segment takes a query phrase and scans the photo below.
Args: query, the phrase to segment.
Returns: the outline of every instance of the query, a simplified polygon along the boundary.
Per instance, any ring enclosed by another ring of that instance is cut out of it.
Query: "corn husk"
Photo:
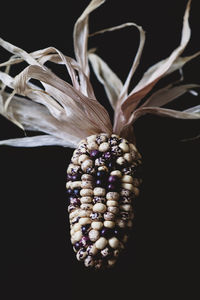
[[[187,92],[200,87],[196,84],[189,84],[175,83],[156,91],[149,98],[148,95],[160,80],[171,73],[181,69],[188,62],[198,56],[200,51],[185,58],[182,54],[190,39],[191,31],[189,24],[189,16],[191,0],[188,1],[184,17],[180,44],[168,57],[158,62],[148,69],[134,88],[130,88],[130,82],[139,65],[145,42],[145,33],[141,26],[134,23],[127,23],[106,29],[90,34],[88,24],[90,14],[105,2],[105,0],[92,0],[78,19],[75,25],[73,34],[75,58],[68,57],[55,48],[50,47],[30,53],[0,38],[0,46],[12,54],[8,61],[0,63],[0,113],[23,130],[38,131],[41,135],[1,141],[0,145],[23,146],[30,147],[48,145],[57,145],[75,148],[81,140],[87,136],[103,132],[108,134],[115,133],[133,142],[133,123],[141,116],[148,113],[183,119],[200,119],[200,112],[199,105],[182,112],[161,107]],[[126,27],[134,27],[139,31],[140,39],[138,50],[124,84],[120,79],[111,69],[105,61],[92,51],[88,51],[88,38],[98,34],[103,34]],[[98,102],[90,81],[90,70],[89,61],[101,85],[103,84],[109,101],[114,111],[114,122],[113,127],[106,109]],[[44,65],[47,61],[65,65],[71,80],[70,84],[60,78]],[[8,75],[12,66],[26,61],[26,68],[14,77]],[[30,82],[32,78],[40,82],[40,87]],[[6,87],[12,89],[11,93],[6,93]],[[144,97],[148,98],[141,106],[141,102]]]

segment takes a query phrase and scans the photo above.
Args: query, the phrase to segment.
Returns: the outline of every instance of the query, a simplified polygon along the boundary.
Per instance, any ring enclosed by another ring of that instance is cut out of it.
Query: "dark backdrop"
[[[182,121],[146,115],[134,124],[138,147],[144,159],[143,186],[142,193],[135,205],[136,215],[133,232],[126,250],[114,269],[102,272],[93,272],[84,268],[75,258],[70,242],[68,221],[66,211],[66,193],[65,188],[66,170],[73,150],[59,147],[20,148],[0,147],[1,205],[1,248],[3,248],[2,263],[3,279],[6,284],[6,294],[3,299],[11,299],[11,294],[29,299],[48,299],[51,295],[55,300],[81,296],[85,298],[116,296],[120,293],[125,297],[144,299],[144,293],[162,299],[167,296],[186,294],[190,297],[196,286],[196,278],[194,274],[198,269],[198,259],[199,213],[198,209],[199,191],[199,160],[200,140],[181,142],[185,138],[195,136],[199,131],[200,121]],[[135,22],[143,26],[147,34],[147,40],[141,63],[132,83],[134,85],[148,67],[159,60],[168,56],[178,44],[180,40],[183,14],[187,1],[167,1],[125,0],[121,1],[109,0],[91,16],[91,32],[103,28],[129,21]],[[54,46],[67,55],[73,56],[72,32],[75,21],[89,1],[69,0],[65,2],[48,3],[46,7],[40,3],[28,2],[15,5],[1,4],[1,18],[0,22],[1,36],[5,39],[29,52],[49,46]],[[96,37],[90,42],[91,48],[98,44],[98,51],[124,81],[138,46],[138,33],[133,29],[124,29],[123,31]],[[200,50],[199,35],[200,23],[198,5],[198,0],[193,0],[190,21],[192,32],[192,39],[184,54],[189,55]],[[196,59],[184,67],[185,81],[189,83],[199,83],[200,69],[200,57]],[[22,137],[23,133],[0,116],[0,138]],[[170,107],[184,109],[190,105],[197,105],[200,98],[187,94],[174,102]],[[92,74],[92,81],[97,97],[111,112],[102,88]],[[61,77],[65,78],[65,68],[54,69]],[[8,58],[6,51],[1,51],[1,62]],[[174,75],[173,79],[179,77]]]

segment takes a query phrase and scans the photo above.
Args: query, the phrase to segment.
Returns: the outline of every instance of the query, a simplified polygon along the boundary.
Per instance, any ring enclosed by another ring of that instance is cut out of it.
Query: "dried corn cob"
[[[141,165],[141,157],[135,146],[124,139],[114,134],[110,135],[101,133],[103,134],[93,135],[81,141],[78,147],[74,152],[69,166],[67,170],[67,190],[69,203],[68,208],[71,230],[71,241],[78,260],[83,261],[86,267],[93,267],[98,268],[109,267],[114,265],[121,250],[123,249],[128,237],[129,232],[132,226],[132,220],[134,216],[132,203],[139,194],[139,185],[141,180],[138,176],[138,169]]]
[[[183,119],[200,119],[200,105],[181,111],[168,109],[163,106],[187,92],[200,87],[196,84],[181,84],[181,80],[149,94],[158,81],[173,72],[182,69],[185,64],[200,54],[199,52],[187,57],[181,56],[190,39],[191,33],[189,22],[189,15],[191,0],[188,1],[184,15],[181,42],[169,57],[158,62],[148,69],[135,87],[129,91],[131,80],[139,64],[145,41],[145,33],[141,26],[130,22],[96,32],[90,35],[113,31],[132,25],[139,30],[140,38],[138,50],[124,84],[120,79],[100,57],[93,51],[87,49],[89,33],[88,21],[90,13],[103,4],[106,0],[92,0],[75,23],[73,35],[74,41],[75,58],[67,57],[54,47],[49,47],[29,54],[25,51],[0,38],[0,45],[13,54],[9,60],[0,64],[6,70],[0,71],[0,113],[5,117],[24,130],[39,131],[45,134],[1,141],[0,145],[31,147],[53,145],[76,148],[67,171],[67,188],[69,203],[68,209],[70,218],[71,234],[71,240],[78,260],[84,261],[84,265],[98,268],[113,266],[119,253],[123,249],[128,237],[128,232],[132,226],[133,212],[133,202],[139,193],[141,157],[136,148],[133,125],[138,118],[147,113]],[[103,84],[109,101],[114,111],[113,126],[107,111],[97,100],[90,79],[90,70],[89,61],[98,80]],[[71,85],[57,76],[44,64],[48,61],[65,65],[71,78]],[[29,65],[14,77],[9,74],[10,67],[25,61]],[[30,78],[40,82],[40,86],[29,82]],[[10,93],[7,92],[7,87],[14,90]]]

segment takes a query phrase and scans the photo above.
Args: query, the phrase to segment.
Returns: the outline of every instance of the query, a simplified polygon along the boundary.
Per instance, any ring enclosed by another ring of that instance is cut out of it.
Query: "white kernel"
[[[117,201],[118,200],[120,196],[119,193],[115,192],[108,192],[106,195],[106,199],[108,200],[112,200]]]
[[[91,223],[91,219],[87,217],[83,217],[79,219],[79,223],[82,227],[82,225],[90,224]]]
[[[106,203],[108,207],[111,206],[118,206],[119,205],[117,201],[112,200],[108,200]]]
[[[108,172],[108,168],[105,166],[100,166],[99,168],[98,166],[98,171],[103,171]]]
[[[72,156],[71,160],[73,164],[79,164],[79,156],[77,155],[73,155],[75,156]]]
[[[99,145],[99,150],[100,152],[104,152],[108,151],[110,147],[109,144],[110,143],[104,142]]]
[[[72,235],[71,238],[71,243],[74,244],[75,242],[74,238],[73,237]]]
[[[100,187],[95,187],[97,188],[94,188],[93,192],[95,196],[105,196],[106,192],[106,190],[105,189]]]
[[[71,213],[70,211],[69,218],[72,219],[79,216],[80,209],[77,209],[73,210]]]
[[[93,190],[91,189],[81,189],[80,194],[82,197],[89,196],[93,196]]]
[[[92,136],[88,136],[87,139],[87,143],[90,143],[96,141],[97,135],[90,135]]]
[[[110,206],[107,208],[108,212],[110,212],[114,214],[117,214],[119,212],[119,208],[115,206]]]
[[[131,154],[129,153],[125,153],[123,156],[123,157],[127,162],[131,163],[133,160],[133,158]]]
[[[92,181],[88,181],[84,180],[81,182],[81,188],[92,189],[93,189],[93,185]]]
[[[66,184],[66,188],[68,189],[72,189],[71,188],[72,181],[68,181]]]
[[[104,213],[106,210],[106,205],[105,205],[102,203],[96,203],[93,207],[93,211],[95,212]]]
[[[115,138],[120,139],[120,137],[118,135],[114,134],[112,134],[111,137],[117,137]]]
[[[124,175],[122,178],[122,182],[125,183],[133,183],[133,177],[129,175]]]
[[[81,180],[84,181],[93,181],[93,179],[94,179],[92,175],[88,174],[84,174],[81,176]]]
[[[127,212],[132,211],[132,206],[129,204],[123,204],[125,205],[120,205],[120,210]]]
[[[104,221],[104,226],[108,228],[114,228],[115,226],[115,222],[111,221]]]
[[[74,241],[76,241],[77,242],[78,240],[79,242],[82,237],[82,232],[79,230],[78,232],[77,230],[73,236]]]
[[[94,243],[93,245],[89,245],[87,248],[87,252],[89,255],[93,255],[92,256],[97,254],[98,253],[98,249],[96,247]]]
[[[81,228],[81,227],[80,223],[75,223],[73,227],[74,231],[75,232],[80,230]]]
[[[92,203],[93,199],[93,198],[88,196],[84,196],[83,198],[82,196],[80,200],[82,204],[87,203]]]
[[[114,249],[118,248],[119,244],[119,240],[115,237],[111,237],[113,238],[109,239],[108,244],[109,242],[110,247],[114,248]]]
[[[90,217],[90,214],[93,212],[90,210],[84,210],[80,209],[78,216],[81,217]]]
[[[102,222],[94,221],[91,223],[91,227],[96,230],[98,230],[102,229],[103,225],[103,223]]]
[[[93,229],[91,230],[90,230],[88,235],[90,240],[93,242],[96,242],[99,238],[100,234],[98,230]]]
[[[101,237],[96,241],[95,245],[97,249],[102,250],[104,247],[105,249],[105,245],[106,246],[108,242],[106,238],[102,237]]]
[[[99,147],[97,143],[93,141],[93,142],[88,143],[87,148],[88,146],[88,150],[95,150],[99,148],[97,147]]]
[[[115,170],[110,173],[112,176],[116,176],[120,178],[122,177],[122,175],[121,171],[117,170]]]
[[[90,159],[88,159],[84,161],[81,165],[81,169],[85,172],[87,169],[92,167],[93,165],[93,161]]]
[[[71,187],[72,189],[81,188],[81,181],[75,181],[71,183]]]
[[[78,163],[81,165],[87,158],[88,160],[88,156],[85,154],[83,154],[79,156]]]
[[[121,143],[124,143],[129,144],[129,143],[124,137],[122,140],[121,138]]]
[[[117,164],[121,165],[125,164],[126,160],[122,157],[118,157],[116,161]]]
[[[72,169],[76,167],[74,164],[69,164],[68,168],[67,169],[67,174],[70,174],[72,170]]]
[[[128,191],[133,191],[134,189],[134,188],[133,184],[127,183],[122,183],[122,187],[125,189],[130,190]]]
[[[120,219],[116,219],[116,223],[118,227],[119,226],[121,228],[125,228],[126,226],[126,222]]]
[[[79,155],[78,149],[75,149],[73,153],[73,156]]]
[[[80,208],[84,210],[92,210],[93,208],[93,204],[85,203],[83,204],[81,204]]]
[[[129,145],[127,143],[123,142],[119,144],[119,146],[123,151],[124,152],[129,152]]]

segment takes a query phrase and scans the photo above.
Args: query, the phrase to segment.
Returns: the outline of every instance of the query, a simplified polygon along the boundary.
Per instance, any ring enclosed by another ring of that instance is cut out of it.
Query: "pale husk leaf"
[[[86,76],[89,76],[88,55],[87,57],[88,41],[88,36],[89,32],[88,25],[88,20],[89,14],[105,2],[105,0],[92,0],[75,23],[73,36],[74,42],[74,50],[76,59]],[[84,95],[86,94],[86,90],[87,84],[84,77],[80,73],[81,91]]]
[[[97,78],[103,85],[105,89],[108,98],[113,109],[115,109],[119,95],[122,89],[123,85],[121,81],[116,75],[104,61],[97,54],[91,53],[89,55],[89,60],[92,66]]]
[[[71,143],[57,138],[53,136],[47,135],[39,135],[41,136],[37,136],[27,137],[21,138],[11,139],[0,141],[0,145],[4,145],[18,147],[30,147],[49,146],[61,146],[73,148],[76,147],[76,144]]]
[[[194,84],[188,84],[176,86],[173,86],[173,84],[171,84],[157,91],[150,96],[139,109],[142,107],[147,107],[151,106],[151,107],[155,106],[158,107],[163,106],[168,103],[184,94],[194,88],[200,88],[200,85]]]

